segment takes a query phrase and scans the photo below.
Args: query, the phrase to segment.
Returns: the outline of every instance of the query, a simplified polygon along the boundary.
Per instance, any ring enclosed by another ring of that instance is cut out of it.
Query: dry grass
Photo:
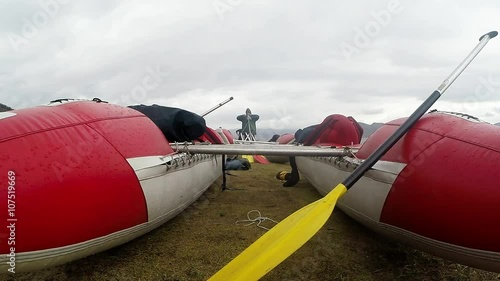
[[[274,177],[279,170],[287,170],[289,166],[276,164],[266,165],[253,164],[251,171],[232,171],[233,176],[228,176],[228,186],[231,190],[220,192],[220,180],[209,189],[198,201],[179,216],[156,230],[129,243],[105,252],[61,266],[34,273],[9,276],[7,280],[154,280],[162,281],[187,280],[205,280],[266,231],[254,225],[250,226],[236,225],[235,221],[246,219],[247,212],[254,209],[260,210],[262,215],[277,220],[281,220],[299,208],[321,197],[304,179],[294,188],[284,188]],[[337,209],[319,233],[297,252],[266,276],[262,280],[472,280],[500,280],[499,275],[452,263],[406,247],[389,242],[369,231],[349,218]]]

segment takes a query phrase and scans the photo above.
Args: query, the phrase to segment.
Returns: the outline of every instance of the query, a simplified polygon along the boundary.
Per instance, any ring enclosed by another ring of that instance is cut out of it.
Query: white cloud
[[[128,101],[181,107],[201,114],[232,95],[236,99],[206,117],[210,126],[239,127],[235,117],[249,107],[261,116],[260,126],[300,128],[318,122],[331,113],[351,115],[363,123],[382,122],[409,115],[441,82],[469,52],[483,33],[499,28],[497,16],[500,9],[494,0],[458,4],[450,0],[420,2],[399,0],[403,8],[373,39],[347,62],[339,47],[343,42],[352,43],[357,29],[374,20],[373,14],[387,8],[389,0],[371,1],[364,3],[325,1],[242,1],[221,19],[210,1],[71,1],[61,6],[58,13],[19,51],[15,52],[8,39],[8,33],[22,34],[23,18],[31,18],[40,8],[38,1],[10,1],[0,4],[0,15],[5,23],[0,29],[0,102],[15,108],[31,106],[62,97],[96,97],[122,104]],[[476,98],[475,92],[480,83],[480,77],[492,77],[500,81],[498,66],[500,51],[495,38],[434,107],[445,110],[460,110],[492,122],[499,122],[500,92]],[[146,68],[170,68],[169,76],[142,99],[126,99],[147,74]]]

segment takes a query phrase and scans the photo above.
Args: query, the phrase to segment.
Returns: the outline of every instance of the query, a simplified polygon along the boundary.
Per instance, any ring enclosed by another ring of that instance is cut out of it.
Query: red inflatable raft
[[[500,181],[497,176],[500,171],[500,128],[480,121],[467,115],[434,112],[425,115],[397,144],[340,199],[338,206],[347,214],[366,226],[386,236],[439,256],[467,265],[493,271],[500,272]],[[364,143],[354,157],[297,157],[296,161],[299,170],[318,190],[322,195],[328,193],[337,183],[341,182],[365,159],[403,123],[404,119],[399,119],[383,125]]]
[[[79,101],[50,106],[45,106],[0,113],[0,210],[0,219],[3,223],[0,232],[0,272],[16,272],[37,270],[78,259],[124,243],[157,227],[172,218],[197,199],[222,172],[220,156],[176,154],[158,127],[142,113],[129,108],[94,101]]]

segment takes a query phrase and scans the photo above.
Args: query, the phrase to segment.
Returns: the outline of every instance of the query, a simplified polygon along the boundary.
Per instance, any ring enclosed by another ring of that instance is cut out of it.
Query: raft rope
[[[447,113],[447,114],[459,116],[467,120],[471,120],[471,119],[477,122],[489,123],[485,121],[480,119],[477,117],[465,113],[446,111],[442,111],[434,109],[435,110],[430,110],[429,113]]]
[[[352,150],[351,148],[347,147],[344,149],[353,156],[352,157],[358,160],[360,160]]]
[[[270,229],[263,226],[259,225],[263,222],[267,220],[271,221],[277,224],[278,224],[278,222],[268,217],[264,217],[262,216],[260,211],[258,210],[252,210],[247,213],[247,220],[240,220],[236,221],[236,224],[247,222],[250,222],[245,225],[246,226],[250,226],[248,225],[256,224],[257,226],[266,230],[268,230]],[[256,218],[252,219],[251,220],[250,215],[252,212],[256,212],[258,216]]]

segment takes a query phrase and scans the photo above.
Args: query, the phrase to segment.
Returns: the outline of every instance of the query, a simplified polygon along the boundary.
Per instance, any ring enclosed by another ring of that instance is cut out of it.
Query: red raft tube
[[[0,113],[0,218],[4,225],[0,229],[0,272],[21,272],[38,270],[65,263],[97,253],[127,242],[154,229],[174,217],[198,198],[222,173],[220,156],[192,155],[174,152],[158,127],[143,114],[130,108],[95,101],[76,101],[57,105],[43,106]]]
[[[339,208],[356,220],[380,234],[416,248],[459,263],[500,273],[500,181],[498,177],[500,170],[500,127],[489,124],[467,115],[442,112],[434,112],[425,115],[417,124],[338,201]],[[382,126],[364,142],[355,157],[328,158],[322,157],[297,157],[297,165],[299,170],[316,188],[323,195],[329,192],[337,183],[341,182],[403,123],[405,119],[398,119]]]

